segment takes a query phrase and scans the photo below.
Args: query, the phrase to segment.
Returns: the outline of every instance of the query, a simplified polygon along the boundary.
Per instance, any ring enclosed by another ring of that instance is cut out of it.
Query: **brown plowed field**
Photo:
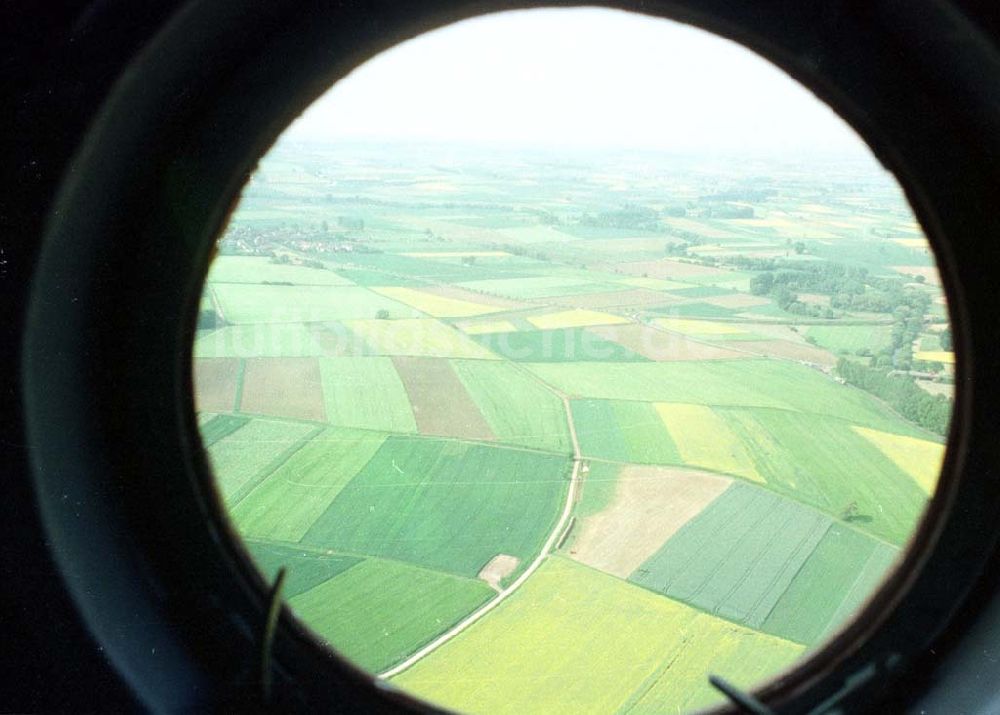
[[[418,431],[422,434],[473,439],[493,440],[495,436],[448,361],[444,358],[395,356],[392,361],[403,383],[410,401]]]
[[[235,410],[235,399],[239,362],[239,358],[194,358],[193,366],[194,393],[196,408],[199,412],[229,412]]]
[[[722,347],[694,341],[677,334],[654,329],[644,325],[630,324],[628,325],[590,327],[589,331],[603,338],[617,343],[649,359],[657,361],[727,359],[747,357],[747,354]]]
[[[241,410],[248,413],[321,421],[326,419],[318,359],[306,357],[287,358],[247,358],[244,376]]]
[[[631,275],[648,275],[648,277],[669,279],[676,278],[709,276],[726,277],[734,275],[731,271],[697,264],[685,263],[665,259],[663,260],[631,262],[619,264],[618,268]]]
[[[580,532],[570,552],[573,559],[621,578],[626,578],[669,539],[680,528],[726,490],[732,480],[717,475],[686,469],[627,465],[619,475],[614,498],[606,509],[583,519]]]

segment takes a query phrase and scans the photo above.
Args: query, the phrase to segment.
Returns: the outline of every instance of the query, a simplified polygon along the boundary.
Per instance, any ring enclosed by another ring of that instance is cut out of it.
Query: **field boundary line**
[[[557,540],[564,530],[572,512],[580,479],[581,459],[568,398],[561,396],[574,446],[573,466],[564,506],[560,517],[537,556],[518,578],[495,597],[463,620],[395,666],[378,674],[378,678],[387,679],[403,672],[471,626],[497,607],[521,587],[527,579],[535,573],[551,552]]]

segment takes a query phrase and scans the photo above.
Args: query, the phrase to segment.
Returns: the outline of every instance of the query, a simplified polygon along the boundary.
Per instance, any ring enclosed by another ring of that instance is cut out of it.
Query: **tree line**
[[[867,366],[844,358],[839,358],[836,368],[838,375],[846,382],[877,396],[906,418],[933,433],[944,436],[947,432],[952,409],[950,401],[942,395],[932,395],[920,388],[909,375],[891,374],[889,370]]]

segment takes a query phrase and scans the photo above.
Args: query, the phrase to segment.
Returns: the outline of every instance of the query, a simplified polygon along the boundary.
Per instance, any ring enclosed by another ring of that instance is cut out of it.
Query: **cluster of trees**
[[[489,250],[502,251],[515,255],[528,257],[543,261],[552,261],[551,254],[541,250],[529,250],[529,248],[522,244],[491,242],[485,245]]]
[[[943,395],[931,395],[919,387],[910,376],[898,374],[890,374],[889,370],[868,366],[842,358],[837,363],[837,372],[844,381],[865,390],[881,399],[906,418],[931,432],[941,435],[946,435],[951,413],[951,402]]]
[[[656,231],[661,230],[659,215],[656,211],[650,208],[626,202],[619,210],[601,212],[596,215],[586,213],[581,216],[580,223],[584,225],[599,227],[641,230],[646,231]]]
[[[801,307],[801,302],[797,300],[797,291],[830,295],[830,309],[820,309],[824,317],[832,317],[834,309],[882,313],[894,313],[901,307],[907,307],[911,315],[922,316],[928,308],[929,298],[925,292],[907,287],[902,279],[873,276],[864,268],[829,262],[817,262],[802,263],[772,258],[758,258],[735,256],[727,262],[743,270],[760,271],[751,279],[750,288],[754,295],[772,295],[781,307],[790,312],[817,316],[817,306]]]
[[[703,216],[709,218],[729,219],[740,218],[754,218],[754,210],[751,206],[727,204],[711,205],[705,209]]]
[[[811,303],[806,303],[798,299],[798,295],[788,286],[793,281],[785,281],[786,273],[776,273],[772,271],[764,271],[757,274],[750,279],[750,290],[754,295],[771,296],[780,309],[794,314],[831,319],[837,317],[831,308]]]
[[[755,188],[747,186],[748,187],[738,187],[701,196],[699,200],[706,201],[738,201],[756,203],[763,201],[778,194],[777,190],[772,188]]]
[[[300,258],[293,261],[288,254],[279,254],[272,252],[268,263],[282,265],[294,265],[322,270],[326,270],[326,265],[320,261],[315,259]]]

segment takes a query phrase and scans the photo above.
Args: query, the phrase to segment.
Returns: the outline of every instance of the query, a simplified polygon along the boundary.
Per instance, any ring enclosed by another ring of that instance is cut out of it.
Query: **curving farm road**
[[[567,497],[559,520],[538,555],[517,579],[490,601],[397,665],[379,674],[380,678],[390,678],[404,671],[455,637],[486,615],[511,595],[538,569],[550,552],[565,528],[570,516],[578,489],[581,464],[581,455],[574,423],[568,398],[564,395],[560,395],[566,415],[573,447],[573,465]]]

